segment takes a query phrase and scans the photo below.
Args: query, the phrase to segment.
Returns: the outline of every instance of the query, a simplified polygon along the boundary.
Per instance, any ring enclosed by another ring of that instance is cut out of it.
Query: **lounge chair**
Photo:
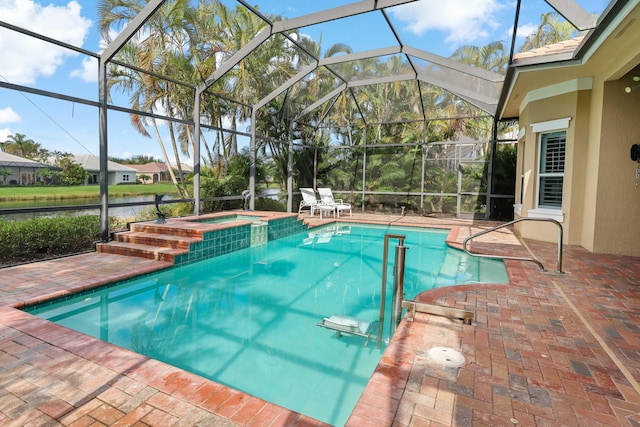
[[[336,213],[336,209],[333,205],[329,205],[325,204],[317,199],[314,190],[310,188],[300,188],[301,193],[303,198],[299,206],[299,214],[301,214],[303,209],[308,207],[310,210],[310,214],[312,217],[317,209],[320,213],[320,218],[322,219],[323,212],[332,212],[335,218]]]
[[[336,210],[338,219],[340,216],[340,211],[348,211],[351,218],[352,215],[352,208],[350,203],[344,203],[342,199],[334,199],[331,188],[318,188],[318,192],[320,196],[321,202],[325,205],[334,206]]]

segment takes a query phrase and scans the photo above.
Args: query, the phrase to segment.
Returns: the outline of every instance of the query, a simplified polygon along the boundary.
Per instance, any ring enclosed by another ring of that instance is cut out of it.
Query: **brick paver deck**
[[[465,326],[459,321],[418,313],[413,323],[403,319],[347,424],[351,426],[561,426],[640,426],[640,258],[593,254],[579,247],[565,247],[563,274],[555,273],[556,244],[527,241],[527,246],[550,267],[542,273],[533,263],[506,261],[510,284],[459,286],[425,292],[416,299],[474,311],[474,324]],[[93,253],[0,270],[0,424],[4,426],[48,425],[83,426],[117,425],[160,426],[314,426],[322,423],[170,366],[51,323],[15,309],[28,304],[170,266],[166,263],[117,255]],[[357,216],[353,218],[451,228],[450,244],[458,244],[471,232],[488,225],[476,222],[405,217]],[[526,255],[527,251],[511,233],[505,230],[484,237],[472,246],[475,250]],[[437,345],[460,351],[467,361],[461,368],[447,368],[428,357],[428,350]]]

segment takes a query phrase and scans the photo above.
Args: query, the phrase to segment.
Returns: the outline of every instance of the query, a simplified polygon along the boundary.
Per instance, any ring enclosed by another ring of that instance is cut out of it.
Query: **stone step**
[[[147,245],[178,249],[189,249],[190,244],[202,241],[202,239],[197,237],[182,236],[178,236],[167,234],[161,234],[144,232],[130,231],[131,232],[118,233],[114,236],[116,241],[121,242],[133,243]]]
[[[96,251],[98,252],[129,256],[133,256],[160,261],[169,262],[173,263],[176,256],[182,255],[188,253],[188,249],[161,247],[136,243],[114,241],[110,242],[96,244]]]
[[[195,222],[191,223],[184,221],[179,224],[175,225],[168,223],[164,224],[148,223],[149,222],[141,223],[135,223],[131,224],[130,229],[131,232],[136,232],[185,237],[202,238],[204,233],[201,229],[201,224]]]

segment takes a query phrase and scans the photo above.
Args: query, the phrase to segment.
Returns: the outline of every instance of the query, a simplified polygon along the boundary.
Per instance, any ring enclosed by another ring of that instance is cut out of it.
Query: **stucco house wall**
[[[547,217],[555,219],[562,223],[564,230],[564,243],[573,244],[579,244],[579,229],[581,222],[581,215],[572,215],[573,211],[580,212],[580,206],[576,206],[582,198],[584,187],[583,181],[575,182],[574,171],[583,167],[582,156],[576,156],[576,152],[581,151],[588,141],[575,137],[582,135],[575,129],[585,125],[586,119],[582,111],[578,115],[578,106],[579,90],[554,95],[549,95],[545,98],[530,102],[523,108],[520,118],[520,125],[524,132],[524,137],[519,141],[518,152],[518,167],[523,177],[522,188],[517,188],[516,201],[522,193],[522,204],[521,211],[515,213],[515,217]],[[559,130],[566,130],[565,165],[563,188],[563,201],[562,208],[557,215],[552,216],[537,212],[537,188],[540,132],[535,132],[532,124],[552,122],[561,119],[568,119],[568,128],[547,129],[548,131]],[[527,222],[519,225],[518,230],[523,237],[549,241],[557,241],[558,229],[553,223]],[[580,164],[574,166],[574,160],[578,160]],[[559,87],[555,91],[568,90]]]
[[[589,38],[577,38],[573,41],[530,52],[514,61],[516,70],[503,111],[503,117],[518,117],[520,128],[517,169],[523,180],[517,182],[515,217],[531,217],[532,210],[535,215],[539,136],[530,127],[534,124],[566,118],[570,119],[566,132],[566,155],[563,188],[562,222],[564,230],[564,243],[579,245],[593,252],[640,256],[640,180],[635,177],[640,164],[631,160],[629,152],[632,144],[640,144],[640,82],[634,82],[633,77],[640,74],[640,2],[626,3],[617,19],[612,21],[608,29]],[[555,228],[546,223],[522,222],[515,229],[525,238],[549,241],[556,241]],[[632,85],[630,92],[624,90]]]
[[[636,180],[636,170],[640,165],[630,160],[629,152],[631,144],[640,142],[640,92],[628,94],[624,90],[629,79],[612,81],[601,81],[599,86],[588,90],[580,89],[585,83],[576,85],[577,90],[555,95],[548,89],[550,96],[530,102],[524,107],[520,116],[520,125],[524,130],[524,135],[519,142],[517,167],[524,179],[516,187],[516,200],[522,199],[522,205],[516,213],[516,217],[530,217],[536,206],[536,195],[539,135],[531,130],[531,124],[566,118],[571,118],[566,133],[566,154],[563,192],[562,221],[565,244],[579,245],[597,253],[640,255],[640,229],[637,225],[640,214],[640,180]],[[557,230],[551,223],[525,222],[516,227],[522,237],[546,241],[557,241]],[[594,92],[597,103],[593,103]],[[595,135],[591,133],[594,129],[598,131]],[[595,121],[599,126],[591,126]]]
[[[118,170],[112,171],[110,170],[108,174],[108,180],[109,185],[124,184],[129,183],[136,184],[136,170],[126,171]]]
[[[124,183],[136,183],[136,169],[109,160],[107,163],[108,179],[108,185],[114,185]],[[91,155],[74,155],[74,161],[84,167],[89,172],[90,176],[87,183],[97,183],[98,181],[100,170],[100,162],[98,157]]]
[[[631,161],[630,148],[633,143],[640,143],[640,90],[627,94],[624,89],[628,84],[628,79],[604,82],[601,132],[600,137],[598,171],[595,211],[595,223],[593,241],[593,251],[618,254],[640,255],[640,180],[636,178],[636,172],[640,167],[640,163]]]

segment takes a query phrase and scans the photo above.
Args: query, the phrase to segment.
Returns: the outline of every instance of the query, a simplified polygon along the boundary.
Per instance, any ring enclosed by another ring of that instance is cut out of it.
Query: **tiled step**
[[[143,232],[131,231],[133,232],[117,233],[115,236],[116,241],[121,242],[134,243],[152,246],[164,247],[178,249],[189,249],[190,244],[202,241],[202,239],[197,237],[178,236],[167,234],[162,234]]]
[[[438,287],[455,285],[458,274],[460,262],[460,257],[453,253],[447,252],[443,263],[438,274],[436,282]]]
[[[115,241],[97,244],[96,249],[98,252],[115,254],[129,256],[133,256],[160,261],[171,262],[173,263],[176,256],[185,254],[189,252],[188,249],[173,248],[156,246],[134,243]]]
[[[173,226],[169,223],[165,224],[145,223],[137,223],[131,224],[131,232],[153,233],[154,234],[188,237],[202,238],[204,232],[200,229],[201,224],[194,222],[192,223],[186,221],[179,223],[179,226]]]

